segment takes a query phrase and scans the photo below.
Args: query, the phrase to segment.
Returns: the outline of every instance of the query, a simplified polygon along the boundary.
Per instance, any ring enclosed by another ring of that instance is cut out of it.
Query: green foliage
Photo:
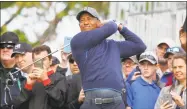
[[[149,2],[146,2],[146,11],[149,11]]]
[[[11,2],[13,1],[9,2],[2,2],[1,0],[0,5],[0,9],[1,9],[7,8],[12,6],[17,2]]]
[[[0,31],[0,35],[1,35],[7,31],[7,30],[6,26],[3,26]]]
[[[19,7],[31,8],[32,7],[41,7],[41,6],[40,2],[16,2],[16,5]]]

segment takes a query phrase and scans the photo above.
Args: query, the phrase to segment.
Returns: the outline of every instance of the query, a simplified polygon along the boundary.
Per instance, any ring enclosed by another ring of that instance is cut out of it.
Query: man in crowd
[[[128,105],[130,107],[133,109],[153,109],[160,91],[160,89],[157,85],[153,79],[153,75],[155,75],[157,68],[158,59],[156,55],[152,52],[148,51],[146,52],[145,52],[140,55],[139,62],[140,65],[139,66],[141,72],[141,76],[136,79],[130,86],[130,88],[127,88],[131,91],[127,91],[128,96],[132,96],[130,97],[131,98],[127,97]],[[146,94],[150,94],[149,96]]]
[[[167,49],[171,47],[174,47],[175,45],[174,41],[172,39],[168,38],[164,38],[162,39],[157,42],[157,46],[155,52],[156,50],[156,54],[158,58],[158,62],[159,70],[158,68],[157,73],[160,79],[162,77],[163,73],[168,71],[168,68],[167,61],[164,57],[164,53],[165,54]]]
[[[18,37],[15,33],[11,32],[5,32],[0,38],[0,99],[1,97],[0,104],[0,108],[3,109],[11,109],[16,107],[11,103],[13,97],[19,95],[21,88],[21,83],[23,82],[24,78],[21,73],[21,72],[17,71],[20,70],[16,68],[15,62],[15,58],[12,58],[11,55],[13,51],[13,46],[14,48],[15,44],[19,42],[19,38]],[[23,104],[18,107],[20,109],[26,109],[28,108],[23,105],[25,104]],[[16,72],[18,73],[13,73]]]
[[[55,72],[52,70],[51,70],[50,66],[52,62],[52,56],[50,55],[48,56],[47,55],[51,53],[51,51],[49,47],[45,45],[41,45],[43,46],[39,46],[33,49],[32,53],[32,57],[34,61],[35,61],[42,58],[44,59],[34,63],[34,67],[32,69],[32,73],[28,73],[27,80],[23,87],[19,96],[20,97],[13,98],[15,102],[12,103],[18,106],[22,104],[27,101],[29,102],[28,105],[28,109],[57,109],[63,106],[66,100],[67,91],[65,75],[63,75],[57,72]],[[20,46],[19,50],[15,48],[15,52],[17,52],[12,55],[17,57],[16,58],[21,60],[20,56],[19,58],[18,55],[19,53],[19,55],[22,53],[24,55],[28,49],[26,51],[25,44],[21,43]],[[15,61],[19,63],[16,64],[20,64],[19,61]],[[46,56],[48,57],[43,58],[45,55]],[[24,58],[22,58],[23,61],[24,61]]]
[[[31,45],[26,43],[21,43],[21,42],[17,44],[16,44],[13,50],[13,52],[11,56],[12,57],[16,58],[15,59],[15,60],[17,67],[21,69],[23,71],[21,72],[28,73],[26,74],[32,73],[33,67],[34,67],[32,63],[33,63],[32,56],[32,47]],[[29,65],[31,66],[28,66]],[[29,67],[26,67],[27,66]]]
[[[136,68],[137,64],[136,56],[132,56],[128,58],[123,58],[122,61],[122,67],[123,77],[126,78],[127,78],[129,74],[133,71],[134,68]]]
[[[72,58],[72,54],[71,53],[68,57],[69,62],[70,70],[72,74],[72,75],[67,76],[68,88],[68,95],[67,102],[64,109],[80,109],[80,107],[82,104],[85,98],[84,92],[82,88],[81,78],[80,71],[77,64],[76,63],[73,57]]]
[[[85,7],[82,11],[79,12],[76,18],[79,22],[79,27],[80,25],[81,32],[74,36],[72,40],[71,39],[71,44],[72,54],[79,67],[81,75],[82,83],[84,92],[86,97],[81,109],[109,109],[107,108],[114,109],[124,109],[125,107],[121,94],[125,86],[123,77],[121,71],[121,65],[120,58],[130,57],[131,56],[142,53],[146,49],[145,45],[139,37],[130,31],[125,27],[121,24],[119,24],[113,21],[109,21],[101,24],[97,11],[93,8],[89,7]],[[118,30],[122,36],[126,39],[124,41],[105,40],[105,39],[113,34]]]

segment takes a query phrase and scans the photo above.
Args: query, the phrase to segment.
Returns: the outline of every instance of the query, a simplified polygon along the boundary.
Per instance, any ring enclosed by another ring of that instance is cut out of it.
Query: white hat
[[[167,44],[169,47],[170,48],[176,46],[176,43],[170,38],[163,38],[157,42],[156,46],[157,46],[163,43]]]

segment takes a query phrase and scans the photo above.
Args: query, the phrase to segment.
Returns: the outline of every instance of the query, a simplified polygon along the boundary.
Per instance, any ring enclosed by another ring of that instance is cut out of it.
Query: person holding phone
[[[67,91],[65,75],[63,75],[56,71],[55,73],[50,67],[50,66],[52,62],[52,55],[49,55],[48,57],[47,55],[51,53],[51,51],[49,47],[45,45],[35,47],[32,51],[32,59],[36,61],[37,60],[42,58],[45,56],[47,56],[43,59],[34,63],[32,70],[33,71],[29,73],[26,81],[22,88],[19,98],[22,98],[16,100],[16,103],[22,104],[24,102],[28,101],[28,109],[57,109],[62,107],[66,101],[66,91]],[[20,49],[25,47],[26,46],[20,48]]]
[[[186,53],[181,53],[179,54],[175,54],[173,58],[172,65],[173,73],[176,80],[175,83],[169,86],[162,88],[161,92],[160,93],[156,103],[154,109],[186,109]]]
[[[122,24],[117,23],[113,20],[102,22],[101,21],[97,12],[94,8],[90,7],[86,7],[78,13],[76,17],[79,22],[80,30],[82,31],[75,35],[71,41],[71,46],[72,54],[80,70],[83,88],[85,95],[85,100],[83,104],[80,109],[110,109],[124,109],[125,107],[124,103],[122,99],[122,95],[125,85],[123,77],[121,71],[121,62],[120,58],[130,57],[131,56],[142,53],[146,48],[146,47],[142,40],[135,34],[129,30]],[[124,37],[125,41],[120,41],[108,40],[107,38],[114,34],[117,30]]]

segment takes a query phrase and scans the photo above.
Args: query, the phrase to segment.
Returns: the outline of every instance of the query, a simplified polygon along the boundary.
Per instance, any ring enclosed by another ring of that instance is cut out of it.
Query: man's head
[[[175,43],[172,39],[168,38],[164,38],[160,40],[159,40],[156,45],[156,54],[158,58],[163,58],[163,57],[166,52],[166,50],[167,48],[175,46]]]
[[[83,10],[78,13],[76,17],[79,22],[79,24],[81,31],[88,31],[93,30],[99,27],[101,23],[99,19],[99,16],[97,12],[94,8],[89,7],[85,7]]]
[[[70,69],[73,75],[74,74],[80,73],[79,69],[77,64],[72,56],[72,55],[71,53],[68,57]]]
[[[13,60],[14,62],[14,58],[11,58],[11,55],[13,51],[13,46],[14,48],[15,44],[19,42],[19,38],[18,37],[15,33],[11,32],[5,32],[0,38],[0,53],[1,61],[10,61],[12,63]]]
[[[40,45],[42,46],[35,47],[32,51],[32,55],[33,61],[35,61],[44,57],[45,56],[46,56],[48,57],[45,57],[43,60],[42,58],[43,66],[47,69],[49,69],[51,64],[52,64],[52,55],[51,55],[47,56],[49,54],[51,53],[51,50],[49,46],[45,45]]]
[[[139,58],[139,62],[140,66],[139,64],[140,67],[139,67],[143,76],[143,77],[148,78],[153,77],[153,76],[157,69],[158,58],[157,57],[153,52],[149,51],[142,53]]]
[[[127,77],[137,65],[137,61],[135,56],[132,56],[128,58],[124,58],[120,61],[122,61],[122,66],[123,74],[124,72]]]
[[[158,58],[158,64],[162,72],[165,72],[168,68],[167,61],[164,57],[164,55],[166,52],[167,48],[175,46],[175,43],[172,39],[168,38],[164,38],[162,39],[157,42],[156,53],[156,54]]]
[[[18,43],[14,46],[13,51],[13,52],[11,56],[11,57],[15,57],[15,61],[18,68],[20,68],[20,69],[26,66],[27,66],[33,62],[32,59],[32,46],[26,43]],[[23,69],[24,72],[27,72],[29,67],[31,66],[28,67]]]
[[[180,47],[171,47],[173,48],[169,48],[167,49],[165,54],[164,57],[165,58],[167,59],[168,66],[171,72],[172,70],[172,64],[173,56],[177,53],[185,53],[185,51]]]

